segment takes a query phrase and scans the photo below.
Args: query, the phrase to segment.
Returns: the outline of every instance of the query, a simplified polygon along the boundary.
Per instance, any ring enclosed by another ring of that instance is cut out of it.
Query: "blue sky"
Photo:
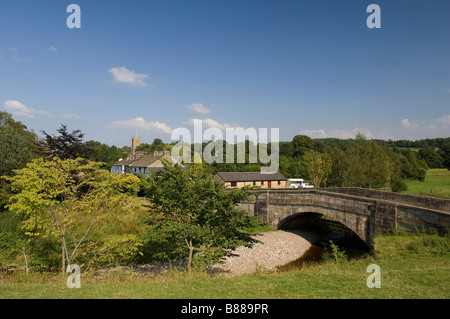
[[[258,0],[126,1],[45,0],[41,1],[1,0],[0,5],[0,110],[8,112],[39,134],[41,129],[54,134],[63,122],[70,130],[81,129],[85,134],[85,140],[95,140],[118,146],[129,145],[136,132],[144,142],[151,143],[156,136],[170,143],[172,130],[181,127],[192,128],[193,119],[202,119],[204,127],[279,128],[280,140],[288,141],[298,134],[320,137],[351,138],[360,130],[369,138],[416,139],[450,136],[450,2],[446,0],[369,0],[262,1]],[[81,29],[71,29],[66,26],[67,6],[73,2],[81,7]],[[381,7],[381,29],[368,29],[366,7],[373,2]]]

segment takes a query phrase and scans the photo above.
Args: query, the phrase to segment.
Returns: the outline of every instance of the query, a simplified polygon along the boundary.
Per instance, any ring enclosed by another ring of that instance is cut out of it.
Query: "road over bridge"
[[[238,207],[252,215],[257,216],[274,227],[281,229],[307,229],[319,218],[324,215],[340,223],[357,235],[371,249],[376,234],[388,232],[394,229],[410,232],[417,229],[435,230],[441,234],[446,232],[450,225],[450,200],[380,191],[360,188],[317,188],[315,189],[262,189],[250,191],[250,199],[240,203]]]

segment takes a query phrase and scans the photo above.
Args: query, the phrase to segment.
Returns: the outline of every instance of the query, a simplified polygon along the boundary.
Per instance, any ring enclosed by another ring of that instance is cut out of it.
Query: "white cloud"
[[[188,109],[196,113],[203,114],[207,114],[211,112],[211,111],[202,104],[200,103],[194,103],[192,104],[187,106],[187,110]]]
[[[312,138],[325,138],[330,137],[344,139],[355,138],[357,133],[362,133],[369,139],[386,139],[399,140],[401,139],[416,140],[428,138],[445,137],[450,136],[450,114],[432,119],[422,119],[418,120],[405,118],[401,119],[396,126],[385,127],[372,131],[365,128],[355,127],[352,129],[336,129],[332,130],[316,129],[307,129],[299,131],[299,134],[306,135]]]
[[[239,127],[241,126],[237,125],[231,125],[227,123],[221,123],[217,121],[210,118],[206,118],[208,119],[190,119],[187,123],[187,124],[194,125],[194,121],[201,121],[203,128],[217,128],[221,130],[225,130],[226,128]]]
[[[58,49],[56,47],[52,46],[51,47],[50,45],[49,50],[54,52],[58,52]]]
[[[45,111],[40,110],[36,110],[32,108],[26,106],[18,101],[14,100],[6,100],[3,105],[3,108],[14,116],[19,116],[33,118],[37,115],[42,115],[48,117],[53,117],[55,116]]]
[[[401,122],[402,127],[406,128],[410,128],[412,127],[412,123],[408,120],[410,119],[404,118],[406,119],[402,119]]]
[[[444,125],[450,125],[450,115],[445,115],[447,116],[444,116],[440,118],[439,118],[438,122],[439,122]]]
[[[149,122],[145,121],[142,117],[137,117],[131,120],[127,120],[115,121],[108,124],[107,123],[107,127],[111,129],[127,129],[127,128],[158,132],[169,134],[173,131],[169,126],[164,123],[156,121]]]
[[[374,138],[374,134],[369,130],[365,128],[354,127],[353,129],[337,129],[329,131],[328,132],[323,129],[307,129],[299,131],[299,134],[308,136],[312,138],[332,138],[349,139],[354,138],[359,133],[363,134],[369,139]]]
[[[445,115],[441,117],[436,119],[427,119],[413,120],[405,119],[401,120],[401,127],[403,130],[402,134],[405,134],[411,138],[418,139],[424,138],[441,137],[445,137],[450,136],[450,115]]]
[[[359,133],[363,134],[369,139],[373,138],[373,136],[372,132],[368,130],[369,129],[354,127],[356,128],[350,129],[352,130],[344,129],[339,129],[330,131],[330,136],[338,138],[346,139],[353,138]]]
[[[17,48],[9,47],[8,48],[9,50],[13,52],[16,52],[17,54],[18,50]]]
[[[148,78],[148,75],[135,73],[134,71],[130,70],[125,67],[115,67],[108,70],[107,71],[112,74],[113,77],[116,82],[128,84],[137,87],[143,87],[148,86],[150,85],[144,81]]]
[[[313,129],[311,130],[301,130],[299,133],[299,134],[308,136],[312,138],[325,138],[330,136],[322,129]]]

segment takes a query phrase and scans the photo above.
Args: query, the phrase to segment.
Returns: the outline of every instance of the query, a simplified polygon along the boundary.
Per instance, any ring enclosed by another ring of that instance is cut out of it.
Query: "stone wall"
[[[450,212],[450,199],[445,199],[437,198],[426,196],[421,196],[397,193],[363,188],[344,188],[346,187],[339,188],[335,188],[331,187],[329,188],[322,188],[319,190],[331,192],[347,194],[362,197],[372,198],[385,200],[422,207]]]
[[[376,234],[390,231],[394,228],[400,230],[413,231],[417,228],[435,229],[440,233],[445,233],[450,226],[450,216],[449,212],[397,202],[390,200],[351,195],[341,192],[331,192],[329,188],[325,191],[317,189],[311,190],[259,190],[253,191],[250,199],[239,203],[238,208],[260,218],[274,227],[279,227],[288,218],[292,218],[299,214],[308,213],[316,213],[328,216],[340,222],[349,228],[370,245]]]

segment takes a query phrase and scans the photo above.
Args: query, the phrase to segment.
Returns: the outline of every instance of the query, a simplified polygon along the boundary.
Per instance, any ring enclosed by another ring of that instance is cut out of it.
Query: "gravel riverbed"
[[[239,256],[226,257],[224,264],[216,264],[211,266],[211,272],[231,276],[236,275],[251,274],[260,271],[274,271],[277,267],[285,265],[300,258],[311,246],[311,244],[315,242],[319,239],[317,235],[313,233],[305,231],[272,231],[253,237],[262,242],[254,244],[252,248],[243,247],[239,247],[233,252]]]
[[[279,230],[262,233],[254,238],[261,242],[254,244],[252,248],[243,247],[239,247],[233,252],[236,256],[226,257],[224,264],[213,264],[209,266],[208,272],[214,275],[221,276],[233,276],[268,271],[274,271],[279,267],[287,264],[300,258],[311,246],[315,242],[319,239],[317,235],[313,233],[305,231],[283,231]],[[115,271],[129,272],[137,274],[151,277],[169,272],[175,268],[181,270],[185,269],[186,265],[186,260],[182,260],[171,262],[158,262],[142,265],[137,265],[122,267],[107,268],[96,271],[94,275],[100,277],[104,277]]]

